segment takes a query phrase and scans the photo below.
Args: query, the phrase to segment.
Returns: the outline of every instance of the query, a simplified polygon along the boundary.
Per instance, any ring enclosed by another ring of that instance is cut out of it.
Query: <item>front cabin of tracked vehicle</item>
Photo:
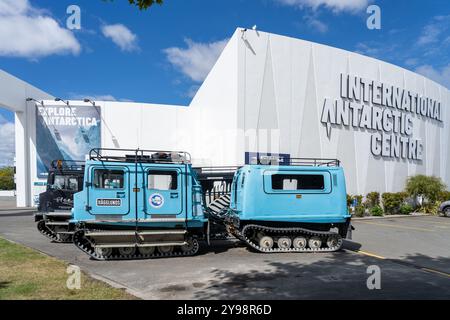
[[[190,162],[190,155],[186,152],[176,152],[135,150],[93,149],[85,165],[84,186],[83,191],[75,195],[75,204],[73,212],[72,228],[77,230],[74,236],[74,242],[81,249],[96,259],[128,258],[195,254],[198,249],[198,239],[204,239],[208,229],[208,221],[204,209],[204,195],[208,188],[214,188],[214,184],[204,183],[203,188],[198,176],[208,183],[208,174],[194,169]],[[229,175],[225,182],[232,179]]]
[[[51,164],[48,174],[46,187],[46,191],[40,194],[39,197],[38,212],[52,212],[58,210],[69,210],[73,208],[73,195],[82,190],[84,169],[84,161],[66,160],[54,160]]]
[[[334,251],[339,249],[351,226],[350,221],[351,215],[348,213],[346,187],[344,172],[338,160],[330,159],[290,159],[287,164],[279,165],[263,165],[259,163],[242,167],[237,171],[233,180],[230,207],[230,214],[235,217],[234,232],[256,249],[263,251]],[[336,227],[337,232],[331,232]]]
[[[71,210],[74,204],[73,200],[74,194],[82,190],[83,188],[84,161],[64,160],[53,160],[48,175],[46,191],[39,195],[39,200],[38,211],[34,216],[37,223],[37,228],[39,232],[54,242],[71,242],[73,232],[69,230],[69,221],[72,216]]]

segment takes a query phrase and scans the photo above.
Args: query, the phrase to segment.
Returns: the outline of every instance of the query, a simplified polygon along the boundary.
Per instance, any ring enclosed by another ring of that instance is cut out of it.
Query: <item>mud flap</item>
[[[351,222],[349,222],[348,225],[346,237],[346,239],[351,240],[352,240],[352,231],[356,229],[352,226]]]

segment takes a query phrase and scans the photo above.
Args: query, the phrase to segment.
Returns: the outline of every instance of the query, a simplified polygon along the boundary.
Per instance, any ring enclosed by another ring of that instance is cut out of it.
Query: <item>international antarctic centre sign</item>
[[[321,121],[326,127],[329,139],[333,125],[338,126],[366,130],[370,133],[370,148],[373,155],[380,158],[384,157],[422,161],[425,147],[422,138],[413,136],[414,117],[423,121],[427,119],[439,123],[443,123],[443,118],[441,101],[427,97],[412,91],[385,83],[347,74],[341,74],[340,81],[340,98],[333,101],[328,98],[324,100]]]

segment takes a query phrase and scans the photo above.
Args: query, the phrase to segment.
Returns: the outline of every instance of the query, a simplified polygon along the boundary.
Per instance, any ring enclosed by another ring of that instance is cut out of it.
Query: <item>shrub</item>
[[[347,194],[347,206],[349,210],[350,213],[351,209],[350,211],[352,204],[352,199],[353,199],[351,195]]]
[[[355,208],[355,216],[358,217],[363,217],[365,214],[365,207],[362,205],[357,205]]]
[[[382,208],[378,205],[374,206],[370,209],[371,216],[372,215],[373,216],[383,216],[384,213]]]
[[[408,215],[412,213],[414,210],[414,208],[409,204],[402,204],[400,207],[400,213],[404,215]]]
[[[442,191],[439,196],[439,197],[438,201],[441,202],[450,201],[450,191]]]
[[[421,212],[435,215],[439,214],[439,208],[441,203],[438,201],[434,202],[427,202],[422,205],[420,209],[421,209]]]
[[[356,200],[357,201],[357,205],[355,206],[361,206],[363,203],[363,196],[361,195],[355,195],[354,197],[353,195],[353,200]]]
[[[15,189],[14,176],[14,169],[11,167],[3,167],[5,168],[0,168],[0,190],[13,190]]]
[[[362,202],[363,197],[362,195],[358,195],[350,196],[352,195],[347,195],[347,203],[349,210],[349,212],[353,214],[358,217],[361,217],[365,215],[365,208]],[[356,205],[354,208],[353,206],[355,199],[356,201]]]
[[[371,208],[375,207],[380,205],[380,193],[376,192],[370,192],[366,197],[366,201],[365,203],[366,207]]]
[[[388,214],[396,214],[400,211],[400,207],[406,199],[407,198],[407,194],[403,192],[398,192],[400,193],[386,193],[382,194],[382,201],[385,213]]]

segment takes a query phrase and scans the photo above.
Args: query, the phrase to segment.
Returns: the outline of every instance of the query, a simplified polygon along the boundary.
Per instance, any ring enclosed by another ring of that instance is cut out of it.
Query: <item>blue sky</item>
[[[56,96],[68,99],[88,97],[110,100],[129,100],[143,102],[188,105],[193,95],[236,27],[251,27],[256,24],[260,30],[309,40],[369,55],[416,71],[450,87],[450,7],[447,0],[418,1],[420,0],[233,0],[226,1],[196,0],[166,0],[165,4],[142,12],[129,5],[127,0],[115,0],[111,2],[100,0],[0,0],[0,68]],[[0,165],[11,162],[11,128],[12,114],[0,108],[0,153],[9,155],[0,157]],[[381,7],[382,30],[369,30],[366,26],[367,14],[366,9],[371,3]],[[66,30],[67,6],[77,4],[81,9],[81,30]]]

